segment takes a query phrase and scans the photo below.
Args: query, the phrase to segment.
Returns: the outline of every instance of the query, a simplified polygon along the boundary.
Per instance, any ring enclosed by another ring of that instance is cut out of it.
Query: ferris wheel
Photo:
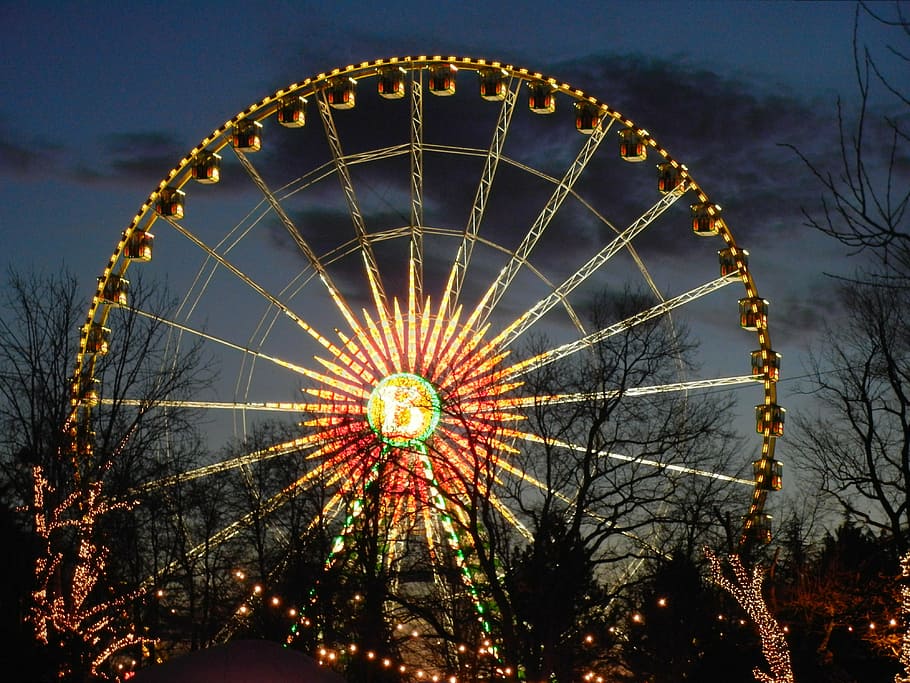
[[[356,544],[356,527],[371,514],[383,521],[382,566],[405,585],[413,545],[433,563],[447,555],[481,615],[483,582],[472,515],[481,504],[518,538],[532,539],[535,496],[577,506],[593,485],[580,462],[617,482],[652,476],[669,492],[689,477],[737,492],[743,539],[768,538],[765,496],[780,486],[780,464],[773,455],[785,418],[776,396],[780,357],[770,345],[767,302],[759,294],[744,250],[737,243],[719,205],[648,131],[604,102],[555,78],[502,62],[452,56],[417,56],[374,60],[328,71],[287,86],[244,109],[192,148],[152,191],[118,239],[87,312],[75,368],[70,426],[76,470],[87,480],[101,475],[87,463],[110,457],[104,476],[119,468],[111,445],[101,454],[99,422],[136,424],[128,439],[147,438],[140,462],[131,460],[133,512],[150,523],[191,483],[217,497],[226,478],[242,482],[249,496],[228,516],[196,529],[183,525],[183,559],[159,562],[143,586],[178,585],[167,574],[192,567],[216,547],[235,547],[251,525],[266,521],[276,548],[320,523],[333,530],[324,566],[339,565]],[[631,438],[611,440],[586,428],[587,405],[631,404],[626,420],[683,421],[694,396],[729,390],[746,397],[755,444],[723,462],[701,458],[697,441],[648,449]],[[698,334],[696,368],[668,354],[656,372],[638,372],[628,354],[646,351],[643,330],[661,330],[667,350],[684,326]],[[183,367],[187,357],[215,371],[206,383],[150,383],[151,395],[130,394],[128,379],[160,377]],[[612,343],[609,368],[628,371],[587,385],[563,367],[595,367],[599,349]],[[621,542],[659,545],[654,512]],[[128,326],[144,323],[157,329],[154,345],[124,347]],[[177,300],[157,304],[145,294],[153,283],[165,283]],[[595,495],[582,505],[591,520],[605,521]],[[188,419],[205,440],[182,443]],[[289,508],[304,518],[295,527],[279,521]],[[157,416],[153,435],[135,415]],[[559,478],[544,472],[553,461],[565,470]],[[613,304],[593,307],[602,291]],[[262,484],[262,471],[284,472]]]

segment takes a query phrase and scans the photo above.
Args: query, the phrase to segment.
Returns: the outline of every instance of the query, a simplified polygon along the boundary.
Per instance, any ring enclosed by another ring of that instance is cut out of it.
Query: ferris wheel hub
[[[370,426],[383,442],[389,445],[401,447],[423,445],[433,432],[439,422],[441,410],[441,403],[438,393],[431,383],[419,375],[408,373],[396,373],[383,378],[372,391],[367,406],[367,417]]]

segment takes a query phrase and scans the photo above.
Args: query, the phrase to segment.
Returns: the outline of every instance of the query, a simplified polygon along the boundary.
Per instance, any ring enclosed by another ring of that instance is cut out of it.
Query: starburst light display
[[[313,449],[309,454],[340,483],[332,505],[353,497],[383,476],[383,514],[395,529],[402,521],[422,516],[427,544],[431,549],[439,542],[438,529],[443,529],[448,544],[460,555],[460,541],[452,526],[451,514],[463,514],[447,501],[484,496],[517,524],[487,484],[495,479],[495,468],[511,468],[505,456],[516,451],[507,441],[532,436],[512,426],[523,419],[517,410],[528,401],[516,395],[523,369],[542,360],[542,356],[510,365],[500,343],[509,330],[488,341],[474,329],[483,310],[482,301],[463,322],[461,308],[448,316],[448,294],[434,311],[429,298],[419,309],[412,276],[406,312],[393,300],[391,317],[378,307],[378,320],[364,310],[362,322],[343,306],[352,334],[339,333],[340,346],[319,337],[331,357],[319,359],[326,372],[303,370],[316,386],[304,390],[315,400],[299,407],[316,416],[302,424],[308,431],[295,445]],[[344,532],[337,539],[331,556],[337,556],[344,544]],[[396,558],[391,547],[385,555],[388,564]]]

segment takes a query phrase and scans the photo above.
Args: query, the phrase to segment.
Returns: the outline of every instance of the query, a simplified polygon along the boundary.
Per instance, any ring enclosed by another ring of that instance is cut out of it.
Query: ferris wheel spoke
[[[281,200],[292,197],[337,174],[336,162],[332,159],[324,162],[301,176],[287,183],[275,191],[275,195]],[[362,152],[348,154],[342,157],[343,162],[349,166],[371,163],[377,161],[404,155],[408,153],[409,145],[405,143],[373,149]]]
[[[269,305],[250,336],[248,346],[252,349],[265,342],[277,320],[283,314],[283,309]],[[311,267],[306,267],[294,276],[291,280],[278,294],[281,300],[294,299],[318,273]],[[317,259],[324,266],[329,266],[336,261],[357,252],[360,246],[357,240],[353,239],[332,249]],[[240,368],[236,388],[239,395],[244,395],[251,384],[256,357],[252,356],[243,358],[244,366]],[[376,242],[401,238],[408,228],[398,227],[377,232],[370,235],[371,241]],[[353,330],[359,329],[359,324],[351,315],[349,321]],[[350,314],[350,308],[345,302],[339,307],[343,313]],[[406,149],[402,146],[397,154],[406,153]],[[245,387],[243,381],[244,375],[246,379]],[[442,230],[443,235],[449,232]],[[343,302],[339,293],[338,298]],[[249,366],[245,363],[249,359]]]
[[[423,102],[422,69],[412,73],[411,82],[410,151],[410,228],[411,234],[409,246],[410,254],[410,277],[412,281],[411,288],[416,294],[416,300],[422,306],[423,298],[423,225],[424,221],[423,208],[423,144],[424,140],[423,127]]]
[[[237,351],[245,355],[263,359],[299,374],[306,374],[306,369],[283,359],[264,353],[248,346],[243,346],[222,338],[165,317],[160,316],[129,306],[121,307],[135,314],[166,325],[177,330],[190,334],[201,339],[207,340]]]
[[[507,463],[500,463],[503,469],[517,479],[530,484],[535,488],[544,493],[552,496],[569,506],[574,506],[576,502],[575,496],[570,496],[538,480],[526,472]],[[666,556],[664,552],[650,543],[639,535],[628,529],[617,529],[618,533],[625,537],[630,539],[642,547],[648,548],[657,554]],[[609,519],[603,514],[589,508],[584,508],[585,515],[595,522],[613,524],[614,520]],[[710,473],[715,479],[714,473]],[[552,445],[559,445],[557,442]]]
[[[331,108],[326,98],[325,93],[321,91],[316,98],[323,125],[332,153],[338,177],[344,191],[349,211],[360,246],[370,288],[376,307],[384,312],[388,312],[388,305],[374,253],[366,232],[365,222],[357,200],[349,170],[343,152]]]
[[[286,183],[272,192],[279,202],[290,198],[309,189],[330,177],[337,176],[337,169],[335,160],[328,160],[317,166],[301,176]],[[348,154],[342,157],[343,162],[349,166],[372,163],[378,161],[408,154],[409,145],[405,143],[374,149],[361,152]],[[264,203],[270,207],[274,204],[265,195],[263,200],[253,208],[247,218],[261,209]],[[266,215],[267,209],[257,217],[257,222]],[[247,162],[244,166],[249,173],[248,157],[244,156]],[[242,152],[235,150],[235,154],[239,156]]]
[[[303,237],[298,227],[294,223],[265,181],[249,160],[246,154],[239,150],[235,150],[235,154],[250,177],[260,190],[268,204],[299,248],[308,260],[311,266],[325,278],[328,278],[315,253]]]
[[[175,316],[189,318],[198,306],[218,268],[219,264],[217,260],[213,258],[212,252],[220,253],[226,256],[241,245],[243,241],[267,214],[261,202],[251,210],[220,239],[209,249],[204,249],[205,257],[197,270],[193,279],[187,290],[186,294],[175,311]]]
[[[537,406],[567,404],[595,400],[611,399],[621,396],[631,397],[667,393],[686,393],[692,391],[713,389],[721,387],[761,384],[764,380],[762,376],[746,375],[696,380],[658,385],[652,385],[628,388],[622,391],[592,392],[583,392],[537,396],[518,397],[514,399],[503,399],[500,403],[501,407],[518,408],[531,408]]]
[[[269,517],[318,480],[324,481],[326,485],[336,484],[345,474],[337,468],[328,471],[321,466],[313,469],[264,501],[257,509],[239,518],[187,551],[185,559],[193,559],[202,555],[232,538],[255,522]],[[274,457],[297,449],[293,447],[287,449],[285,444],[228,461],[150,483],[134,490],[132,495],[152,491],[185,482],[189,480],[219,473],[234,468],[245,468],[254,462],[261,462],[262,458]],[[324,506],[322,517],[326,519],[333,518],[340,513],[340,503],[345,495],[343,490],[338,490]],[[147,578],[141,585],[142,590],[154,585],[160,576],[168,574],[176,569],[183,560],[175,560],[156,574]],[[320,517],[316,517],[308,528],[314,527]],[[326,561],[331,562],[331,557]]]
[[[657,299],[663,300],[664,296],[656,284],[635,247],[632,243],[628,242],[624,245],[626,251],[635,264],[649,288]],[[594,217],[618,235],[622,232],[585,198],[573,193],[573,197]],[[680,196],[685,193],[682,190]]]
[[[275,325],[283,313],[283,309],[276,307],[269,302],[248,340],[248,347],[256,348],[265,343]],[[280,300],[293,300],[309,283],[313,278],[325,272],[325,268],[317,269],[309,265],[298,272],[278,293]],[[235,389],[237,395],[246,395],[252,382],[256,356],[244,356],[239,372]],[[325,266],[331,265],[334,261],[354,253],[358,248],[357,240],[352,240],[337,247],[317,258],[317,262]],[[373,236],[374,239],[393,239],[398,236],[401,229],[389,231]],[[338,294],[342,302],[341,311],[350,313],[350,308]]]
[[[336,357],[343,361],[353,363],[352,367],[360,366],[292,310],[223,256],[208,246],[191,231],[175,220],[168,218],[167,222],[199,248],[207,253],[221,265],[234,275],[245,283],[283,313],[325,348],[332,352]],[[350,315],[350,321],[355,330],[359,327],[353,315],[340,295],[334,289],[330,288],[330,293],[341,311]]]
[[[510,474],[516,479],[529,484],[542,493],[553,496],[567,505],[571,506],[575,504],[575,498],[566,494],[543,482],[534,477],[525,471],[506,462],[501,461],[499,465],[502,469]],[[587,508],[584,513],[593,520],[601,522],[607,521],[603,516]],[[536,437],[533,441],[540,441]],[[627,531],[622,534],[628,535]]]
[[[381,160],[388,159],[409,154],[411,147],[409,143],[398,143],[400,144],[390,145],[386,147],[351,153],[346,154],[341,157],[342,161],[348,166],[370,163]],[[330,175],[336,172],[335,161],[330,161],[324,165],[330,167],[331,171],[325,175]]]
[[[482,242],[488,247],[499,249],[499,245],[484,242],[475,229],[469,242],[464,236],[463,243],[458,252],[444,294],[444,300],[449,302],[447,308],[450,313],[454,311],[454,307],[459,298],[467,265],[465,255],[474,243]],[[487,156],[489,162],[491,158],[495,159],[554,185],[558,185],[560,180],[533,167],[499,153],[492,158],[489,151],[484,155],[482,150],[433,144],[425,144],[425,150],[442,154],[461,154],[475,156]],[[627,240],[623,246],[630,255],[651,290],[657,299],[663,299],[663,296],[631,242]],[[622,232],[615,226],[584,197],[579,195],[573,187],[568,193],[593,216],[618,235]],[[563,299],[566,312],[577,329],[582,330],[583,326],[578,316],[567,300]],[[475,217],[479,220],[486,202],[486,195],[481,193],[481,188],[475,198],[474,211],[481,211]],[[553,289],[551,284],[531,263],[526,261],[524,267],[532,270],[536,277]],[[670,193],[674,195],[673,202],[686,191],[680,187]],[[506,131],[499,132],[503,125],[502,114],[497,129],[497,135],[504,136]],[[485,171],[482,181],[488,178],[488,183],[492,183],[492,176]],[[511,99],[511,106],[514,107],[516,92]],[[499,137],[500,141],[504,143],[504,137]],[[475,219],[473,210],[470,218]],[[490,184],[486,186],[488,193]]]
[[[662,196],[660,200],[650,208],[599,252],[555,289],[550,295],[536,303],[531,309],[520,317],[512,326],[502,342],[503,346],[507,347],[546,313],[561,301],[565,303],[567,295],[605,264],[619,251],[627,245],[682,196],[686,189],[682,188]]]
[[[517,517],[511,509],[500,497],[490,491],[487,495],[490,502],[493,506],[513,528],[521,534],[527,541],[533,541],[533,534]]]
[[[314,403],[280,402],[255,402],[221,401],[164,400],[155,401],[155,406],[161,408],[179,408],[209,410],[236,410],[266,412],[276,412],[292,414],[304,412],[317,412],[325,405]],[[98,400],[101,405],[119,405],[123,406],[140,407],[146,406],[148,402],[140,399],[102,399]]]
[[[632,464],[642,465],[656,469],[708,478],[747,486],[754,487],[754,480],[741,478],[673,463],[662,462],[657,460],[635,456],[631,456],[611,451],[598,451],[594,454],[602,457]],[[515,436],[531,443],[542,443],[569,451],[585,453],[590,448],[583,444],[576,444],[557,439],[545,439],[535,434],[524,432],[515,432]]]
[[[501,460],[496,464],[500,469],[506,472],[514,478],[529,484],[540,492],[547,494],[553,494],[558,499],[567,504],[572,504],[572,498],[559,491],[555,491],[551,485],[546,484],[524,470],[516,466],[505,460]],[[512,435],[529,440],[527,436],[520,432],[516,432]],[[533,442],[540,442],[540,439],[534,438]]]
[[[552,349],[512,366],[509,377],[518,377],[548,364],[576,353],[634,326],[645,322],[713,292],[734,282],[734,278],[720,277],[677,296],[659,303],[652,307],[577,340]]]
[[[238,157],[248,173],[263,194],[269,204],[298,246],[307,258],[310,265],[315,271],[328,289],[331,296],[339,310],[350,323],[354,318],[353,313],[343,297],[339,288],[335,285],[323,264],[303,237],[299,230],[287,214],[274,194],[270,191],[265,182],[249,161],[243,152],[235,150]],[[367,241],[368,255],[368,261],[372,260],[372,250]],[[362,249],[364,244],[364,235],[361,235],[360,242]],[[349,175],[345,174],[349,185],[350,181]]]
[[[513,88],[511,82],[506,90],[494,130],[492,141],[485,157],[484,165],[471,209],[463,238],[457,252],[443,297],[442,307],[451,316],[460,299],[461,291],[481,223],[484,216],[495,176],[505,143],[521,85],[519,80]]]
[[[183,562],[201,557],[207,553],[233,538],[257,521],[274,513],[301,492],[302,487],[298,485],[299,481],[264,501],[260,507],[239,518],[230,524],[188,550],[182,558],[173,561],[161,569],[155,574],[150,576],[141,584],[140,589],[145,590],[153,586],[163,577],[178,569]]]
[[[268,302],[256,326],[250,334],[246,347],[253,349],[258,348],[265,343],[272,330],[282,316],[284,312]],[[235,396],[247,396],[253,380],[256,361],[256,355],[248,356],[246,355],[242,357],[235,386]],[[308,283],[315,274],[314,270],[310,268],[304,268],[292,278],[290,282],[278,292],[279,300],[293,300]]]
[[[613,118],[599,125],[590,135],[574,161],[558,184],[548,201],[525,236],[509,262],[503,268],[490,288],[484,295],[478,308],[478,322],[485,322],[511,283],[517,273],[526,262],[532,250],[558,210],[594,154],[608,130],[612,127]]]
[[[335,174],[334,162],[328,161],[298,178],[286,184],[274,192],[269,189],[246,155],[235,149],[235,153],[248,174],[263,194],[263,199],[236,225],[212,247],[206,250],[206,259],[198,270],[184,298],[177,310],[178,315],[185,310],[187,319],[200,301],[219,265],[211,252],[217,252],[226,256],[239,246],[251,231],[272,211],[277,215],[307,258],[307,263],[278,294],[283,299],[291,291],[291,298],[317,274],[331,287],[331,282],[322,262],[303,239],[302,235],[283,209],[280,202],[302,191]],[[375,150],[377,158],[381,158],[388,150]],[[400,145],[397,154],[405,153],[404,146]],[[261,327],[261,323],[250,339],[254,338]]]
[[[153,480],[137,486],[126,497],[163,490],[182,483],[219,474],[296,452],[302,452],[315,446],[306,439],[295,439],[283,443],[270,446],[221,461],[184,471],[178,474]],[[319,468],[315,468],[296,481],[301,486],[318,475]]]

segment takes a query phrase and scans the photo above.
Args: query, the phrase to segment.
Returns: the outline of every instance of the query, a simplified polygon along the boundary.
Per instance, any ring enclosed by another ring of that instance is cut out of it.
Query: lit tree
[[[821,544],[793,558],[789,552],[775,562],[769,602],[780,619],[791,625],[790,640],[796,674],[815,670],[833,679],[841,672],[890,675],[899,648],[900,630],[897,624],[898,609],[894,566],[887,545],[871,534],[867,527],[847,522],[824,538]],[[789,524],[784,533],[789,537],[794,533]],[[785,546],[792,552],[793,542]]]
[[[901,587],[901,608],[902,616],[905,622],[910,621],[910,554],[905,554],[901,559],[901,574],[902,578]],[[903,672],[895,675],[895,683],[910,683],[910,630],[905,630],[901,641],[900,660],[903,667]]]
[[[103,581],[109,549],[97,541],[96,521],[122,505],[111,505],[103,500],[101,483],[92,484],[87,491],[74,491],[52,508],[45,505],[45,496],[53,493],[39,465],[34,468],[35,483],[34,522],[36,534],[44,545],[36,560],[37,589],[34,594],[34,604],[30,617],[40,642],[61,649],[64,656],[60,659],[58,675],[65,679],[82,680],[85,676],[102,677],[101,666],[115,653],[131,646],[141,645],[148,641],[123,623],[123,611],[142,595],[140,591],[112,596]],[[65,555],[72,545],[76,545],[75,558]],[[68,538],[60,543],[61,535]]]
[[[762,587],[765,576],[765,568],[759,565],[750,571],[744,566],[740,557],[735,554],[720,559],[711,549],[706,547],[704,552],[711,563],[714,581],[733,596],[757,627],[761,638],[763,653],[770,669],[770,674],[756,668],[753,672],[758,683],[794,683],[789,650],[784,631],[768,608],[762,593]]]
[[[79,348],[79,335],[88,334],[77,317],[80,310],[75,279],[67,275],[24,277],[11,272],[0,319],[0,418],[2,422],[2,471],[23,509],[29,512],[31,528],[39,542],[33,560],[36,572],[30,620],[40,641],[54,646],[47,650],[61,673],[82,681],[83,676],[108,674],[103,666],[114,652],[143,641],[134,629],[132,609],[143,591],[121,591],[123,557],[109,546],[116,520],[132,504],[131,485],[158,461],[148,457],[165,424],[179,432],[184,416],[177,410],[164,415],[154,409],[163,399],[204,383],[209,375],[196,347],[188,349],[173,363],[149,372],[141,361],[153,361],[165,329],[153,318],[139,318],[126,309],[117,312],[123,323],[116,342],[131,351],[112,358],[105,357],[106,343],[98,346],[97,373],[108,373],[113,391],[80,407],[74,399],[71,363]],[[161,297],[149,299],[149,310],[164,310],[167,302]],[[128,407],[126,396],[141,396],[138,406]],[[137,287],[137,301],[149,294]],[[92,420],[85,419],[87,409],[93,411]]]
[[[8,643],[21,643],[17,656],[27,660],[27,645],[34,650],[34,635],[25,617],[31,603],[31,593],[36,590],[34,572],[36,558],[43,543],[34,535],[33,521],[28,512],[35,491],[32,467],[42,466],[43,477],[53,486],[67,481],[71,472],[67,462],[56,457],[68,440],[61,427],[69,411],[70,364],[75,348],[73,333],[79,324],[77,289],[74,278],[63,274],[57,277],[26,276],[10,271],[0,297],[0,477],[2,481],[3,501],[9,521],[6,527],[11,535],[6,544],[16,548],[23,565],[23,574],[12,577],[17,593],[15,617],[20,640],[7,639]],[[36,671],[40,668],[53,669],[55,664],[45,651],[33,656]]]

